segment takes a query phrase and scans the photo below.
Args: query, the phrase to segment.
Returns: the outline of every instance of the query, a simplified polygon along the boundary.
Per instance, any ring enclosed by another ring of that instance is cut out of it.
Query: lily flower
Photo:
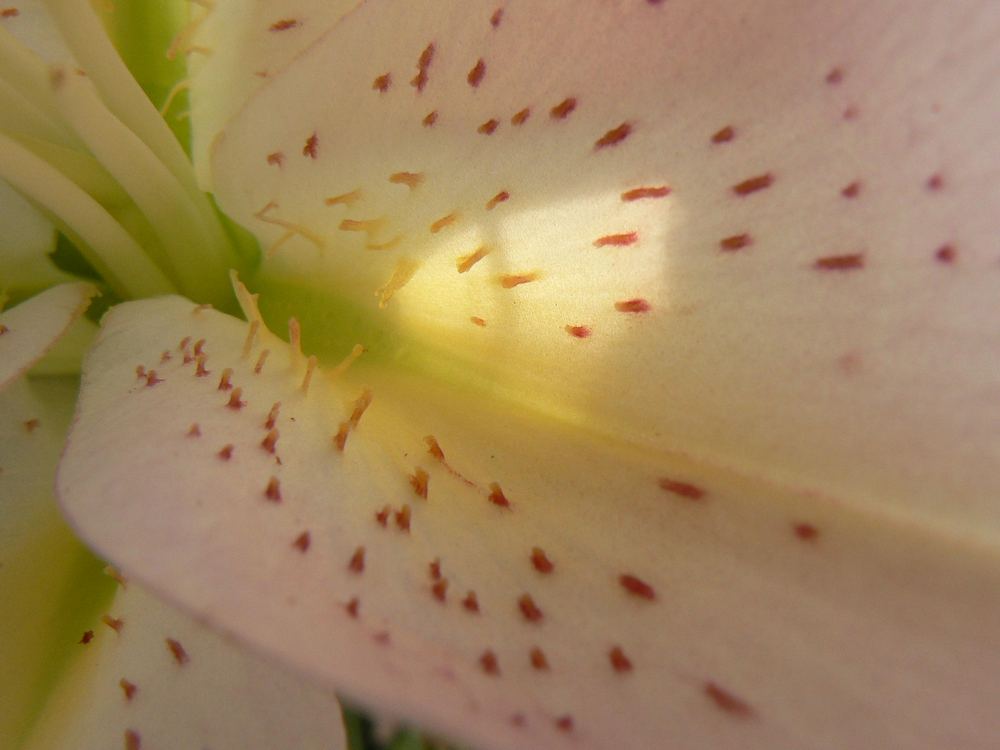
[[[1000,366],[997,135],[1000,12],[987,0],[844,3],[505,0],[492,2],[218,3],[197,17],[179,43],[191,56],[193,174],[121,85],[123,77],[84,2],[54,0],[47,5],[84,74],[65,66],[34,104],[83,145],[125,194],[127,210],[74,214],[46,189],[95,208],[49,173],[32,193],[30,149],[5,139],[0,174],[59,218],[111,287],[130,299],[110,310],[85,358],[75,418],[57,471],[57,496],[80,539],[156,593],[242,644],[380,712],[407,718],[482,748],[743,747],[992,747],[1000,731],[993,704],[1000,685]],[[259,262],[233,248],[197,187],[264,248]],[[89,129],[101,106],[126,129]],[[243,317],[226,310],[228,271]]]

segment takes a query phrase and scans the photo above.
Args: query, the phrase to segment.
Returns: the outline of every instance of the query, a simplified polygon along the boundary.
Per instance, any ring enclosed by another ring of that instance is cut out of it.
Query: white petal
[[[0,314],[0,389],[22,374],[49,351],[56,342],[85,311],[96,291],[92,285],[82,282],[73,282],[51,288]]]
[[[274,76],[348,12],[359,4],[359,0],[294,0],[280,3],[280,8],[268,0],[223,0],[214,4],[192,27],[180,47],[190,55],[192,116],[193,160],[203,188],[211,189],[209,153],[218,134],[258,88]]]
[[[265,331],[175,297],[115,307],[86,363],[78,417],[59,472],[58,492],[82,537],[146,583],[213,624],[380,709],[398,713],[486,748],[601,748],[670,746],[680,748],[992,747],[998,730],[993,704],[1000,667],[1000,568],[996,549],[768,481],[700,464],[683,455],[645,449],[548,418],[361,358],[344,372],[310,370],[302,354]]]
[[[249,656],[222,637],[167,606],[137,586],[130,584],[120,590],[103,620],[94,621],[91,642],[77,645],[80,654],[37,721],[35,731],[25,747],[29,750],[72,748],[91,750],[121,747],[131,750],[163,748],[219,748],[333,750],[347,747],[339,707],[334,695],[310,687]]]
[[[398,361],[427,374],[654,451],[680,451],[704,462],[846,503],[996,541],[1000,525],[1000,388],[998,304],[998,146],[1000,13],[995,2],[756,3],[532,2],[505,2],[496,28],[493,3],[371,3],[343,20],[254,98],[224,133],[215,159],[217,197],[228,212],[260,235],[275,254],[255,286],[273,323],[298,315],[313,351],[333,361],[359,342],[384,362]],[[423,92],[413,85],[428,45],[434,45]],[[482,248],[490,253],[464,274],[458,263]]]

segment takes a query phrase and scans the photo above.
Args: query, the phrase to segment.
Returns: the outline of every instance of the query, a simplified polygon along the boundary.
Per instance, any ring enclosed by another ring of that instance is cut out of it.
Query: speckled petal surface
[[[1000,663],[1000,567],[996,550],[926,526],[862,512],[828,497],[701,464],[683,455],[649,451],[412,376],[356,361],[348,370],[310,368],[309,360],[264,330],[177,298],[124,304],[112,310],[86,364],[77,420],[58,474],[58,492],[81,537],[142,580],[212,624],[379,710],[410,718],[482,748],[648,747],[668,737],[676,748],[837,748],[856,745],[989,747],[998,730],[991,706]]]

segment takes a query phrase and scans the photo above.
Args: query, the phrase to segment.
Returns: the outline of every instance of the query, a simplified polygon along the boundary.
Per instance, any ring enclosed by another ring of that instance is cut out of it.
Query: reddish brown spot
[[[793,525],[793,531],[797,537],[805,541],[810,541],[814,540],[819,536],[819,532],[818,528],[811,524],[807,523],[797,523]]]
[[[543,574],[550,574],[554,569],[554,564],[540,547],[534,547],[530,557],[533,567],[539,572]]]
[[[385,506],[375,513],[375,518],[377,522],[383,527],[387,527],[389,517],[391,510],[389,506]]]
[[[206,343],[206,339],[202,338],[195,342],[193,349],[193,353],[196,357],[204,354],[204,348]]]
[[[926,188],[930,191],[935,192],[941,190],[944,185],[944,180],[941,174],[935,173],[928,178],[926,182]]]
[[[124,621],[120,618],[116,618],[104,613],[101,618],[102,623],[103,623],[116,632],[120,633],[124,625]]]
[[[135,369],[137,379],[145,379],[147,372],[145,366],[140,364]]]
[[[436,122],[438,118],[438,114],[436,110],[430,112],[423,118],[422,122],[423,126],[428,127],[433,126]]]
[[[410,505],[404,505],[402,508],[394,513],[395,523],[400,530],[407,533],[410,531],[411,515]]]
[[[152,387],[162,382],[164,382],[163,379],[158,377],[155,370],[149,370],[146,375],[146,387]]]
[[[491,503],[503,508],[510,508],[510,503],[499,484],[494,482],[489,485],[490,491],[488,498]]]
[[[463,608],[472,613],[479,613],[480,609],[477,597],[474,591],[468,591],[465,597],[463,598],[462,603]]]
[[[516,713],[510,716],[510,722],[513,726],[518,727],[523,727],[527,725],[527,720],[523,713]]]
[[[727,125],[713,134],[710,141],[715,144],[722,144],[732,141],[735,136],[735,131],[733,127],[729,125]]]
[[[489,135],[493,134],[499,125],[499,120],[494,118],[482,123],[477,129],[478,133]]]
[[[631,123],[625,122],[609,130],[595,142],[594,147],[596,151],[607,147],[611,147],[617,145],[623,141],[631,134],[633,129]]]
[[[20,14],[20,10],[17,8],[11,7],[0,9],[0,18],[11,18],[16,17]]]
[[[737,235],[729,236],[719,241],[720,250],[730,252],[740,250],[752,244],[752,237],[748,234],[745,233]]]
[[[631,661],[625,654],[620,646],[615,646],[608,652],[609,660],[613,669],[617,672],[628,672],[632,670],[633,666]]]
[[[855,105],[850,105],[843,111],[842,116],[843,119],[849,121],[854,120],[858,117],[859,113],[859,108]]]
[[[424,439],[425,444],[427,445],[429,454],[436,459],[443,462],[445,459],[443,452],[437,440],[433,436],[427,435]]]
[[[276,449],[276,445],[279,438],[279,431],[276,429],[271,429],[260,443],[261,448],[269,453],[274,454]]]
[[[222,460],[226,461],[230,460],[233,454],[234,448],[234,444],[226,444],[223,448],[218,451],[217,456]]]
[[[233,372],[232,368],[225,368],[222,373],[220,379],[217,389],[225,391],[232,389],[232,384],[231,380]]]
[[[263,349],[260,354],[257,360],[253,369],[254,374],[259,375],[263,368],[269,354],[270,349]]]
[[[539,277],[538,272],[528,272],[530,273],[511,274],[507,274],[500,276],[499,281],[501,286],[505,289],[511,289],[521,285],[536,281]]]
[[[384,93],[388,91],[391,85],[391,73],[385,73],[375,78],[372,85],[372,89]]]
[[[669,493],[691,500],[701,500],[706,494],[703,489],[690,483],[666,478],[661,478],[658,483],[660,488]]]
[[[540,622],[543,618],[543,613],[535,603],[532,597],[528,594],[523,594],[518,600],[518,606],[524,618],[530,622]]]
[[[503,14],[504,12],[503,8],[497,8],[493,13],[490,18],[490,24],[494,29],[498,28],[502,20]]]
[[[390,175],[388,179],[390,183],[397,184],[403,184],[412,189],[417,187],[424,181],[424,176],[422,173],[406,172],[398,172]]]
[[[302,150],[302,155],[316,160],[318,153],[318,136],[314,131],[307,139]]]
[[[448,584],[447,579],[443,579],[435,581],[431,588],[432,594],[437,601],[444,603],[446,600]]]
[[[440,559],[437,558],[431,562],[428,567],[431,578],[436,581],[441,580],[442,576]]]
[[[453,212],[434,221],[430,226],[430,233],[436,233],[440,231],[444,228],[454,223],[458,217],[458,213]]]
[[[333,440],[334,445],[337,450],[343,452],[345,448],[347,439],[350,431],[350,427],[349,423],[345,422],[339,425],[338,432],[334,435]]]
[[[373,637],[376,643],[383,646],[389,646],[391,642],[391,638],[390,634],[386,631],[382,631],[375,633]]]
[[[486,66],[484,60],[480,58],[467,75],[467,80],[470,86],[474,88],[478,87],[484,78],[486,70]]]
[[[409,476],[409,483],[415,494],[423,499],[427,499],[428,495],[429,474],[426,471],[418,467],[413,474]]]
[[[482,670],[487,674],[495,676],[499,674],[499,666],[497,658],[495,654],[492,650],[487,650],[482,653],[479,660]]]
[[[238,410],[242,408],[246,405],[246,402],[241,399],[242,393],[242,388],[238,387],[233,390],[229,400],[226,405],[229,409]]]
[[[573,731],[574,727],[574,718],[570,715],[565,715],[556,719],[556,726],[560,731],[568,733]]]
[[[172,638],[166,638],[165,642],[176,663],[179,665],[184,665],[191,659],[180,642]]]
[[[130,681],[124,678],[119,680],[119,685],[123,692],[126,701],[131,701],[134,697],[138,689],[136,685]]]
[[[360,601],[358,597],[354,597],[344,605],[347,612],[349,616],[356,619],[358,617]]]
[[[311,542],[311,536],[309,531],[303,531],[293,542],[293,547],[304,553],[309,549]]]
[[[845,198],[852,199],[858,196],[860,192],[862,184],[860,181],[853,181],[844,187],[841,191],[841,195]]]
[[[354,573],[362,573],[365,568],[365,548],[362,546],[358,546],[350,558],[348,565],[349,570]]]
[[[160,359],[160,363],[163,364],[172,360],[172,356],[168,349],[162,351]]]
[[[653,198],[660,198],[668,196],[671,192],[671,187],[665,186],[648,186],[631,189],[626,191],[621,194],[621,199],[624,203],[642,199]]]
[[[295,19],[283,19],[273,23],[268,29],[272,32],[279,32],[295,28],[299,25],[299,21]]]
[[[281,403],[276,401],[272,406],[268,413],[266,420],[264,424],[264,428],[269,430],[274,429],[278,415],[279,415]]]
[[[629,593],[643,599],[650,600],[654,600],[656,597],[654,588],[646,582],[631,574],[622,574],[619,578],[620,585]]]
[[[90,643],[94,637],[94,632],[91,630],[87,630],[82,634],[81,638],[78,643],[85,645]]]
[[[768,188],[774,183],[774,177],[770,172],[756,177],[749,178],[737,184],[732,187],[732,192],[739,196],[746,196],[758,191]]]
[[[579,339],[588,338],[593,333],[590,327],[583,325],[567,325],[563,327],[569,335]]]
[[[736,717],[743,718],[749,718],[753,716],[754,712],[751,706],[744,701],[713,682],[707,682],[704,686],[704,690],[706,694],[719,709]]]
[[[938,248],[935,253],[936,260],[944,264],[953,264],[957,257],[957,252],[954,246],[950,244],[945,244]]]
[[[370,404],[372,400],[372,392],[366,388],[355,402],[352,412],[348,420],[340,424],[338,431],[333,438],[333,442],[335,447],[338,451],[343,452],[345,448],[348,436],[352,430],[356,428],[360,420]]]
[[[822,257],[816,260],[814,266],[816,269],[826,271],[847,271],[860,269],[864,267],[864,257],[862,253],[857,253]]]
[[[471,316],[470,321],[474,324],[480,327],[485,327],[486,323],[485,319],[477,316]]]
[[[563,120],[567,118],[575,109],[577,105],[577,100],[573,97],[568,97],[550,109],[550,116],[552,119]]]
[[[23,426],[27,433],[31,433],[35,431],[40,425],[40,420],[37,418],[32,418],[23,422]]]
[[[266,160],[267,164],[274,166],[282,167],[285,159],[283,152],[277,151],[278,152],[273,152],[267,155]]]
[[[124,734],[124,744],[125,750],[141,750],[141,738],[138,732],[129,728]]]
[[[537,647],[533,647],[531,650],[529,655],[531,664],[534,669],[540,671],[545,671],[549,670],[550,666],[546,656],[542,650]]]
[[[3,324],[0,324],[0,336],[4,335],[10,332],[10,331],[9,327]],[[138,377],[142,377],[141,375]]]
[[[632,232],[615,234],[602,236],[595,240],[592,244],[596,247],[616,246],[617,247],[634,245],[638,240],[638,232]]]
[[[186,434],[189,437],[197,437],[201,436],[201,432],[200,427],[197,423],[193,423],[189,428]]]
[[[211,371],[208,370],[205,365],[206,359],[204,356],[199,356],[196,361],[196,368],[195,375],[198,377],[205,377],[211,374]]]
[[[418,72],[410,82],[411,86],[415,87],[419,93],[423,90],[428,80],[428,70],[433,58],[435,51],[435,45],[430,42],[420,55],[417,65]]]
[[[466,273],[477,263],[489,254],[490,250],[487,246],[482,246],[473,252],[473,253],[459,257],[456,264],[458,273]]]
[[[825,75],[825,82],[830,85],[836,85],[842,82],[844,75],[843,70],[839,67],[834,67]]]
[[[525,123],[529,119],[531,112],[530,108],[527,107],[520,110],[511,117],[511,124],[515,126],[519,126]]]
[[[501,203],[506,201],[510,198],[509,191],[503,190],[494,195],[485,205],[486,210],[491,210]]]
[[[280,483],[277,478],[272,476],[269,480],[264,493],[267,499],[274,502],[281,502],[282,497],[280,489]]]
[[[643,313],[647,312],[651,309],[651,305],[647,300],[640,298],[636,298],[628,300],[615,302],[615,309],[620,312],[627,313]]]
[[[360,189],[355,189],[355,190],[333,196],[328,197],[324,199],[324,204],[328,206],[341,205],[352,205],[360,199],[362,194]],[[390,181],[392,181],[392,177],[390,177]]]

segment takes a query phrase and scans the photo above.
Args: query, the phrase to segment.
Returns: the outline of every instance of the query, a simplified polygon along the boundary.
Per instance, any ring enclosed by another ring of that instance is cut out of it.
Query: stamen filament
[[[143,297],[160,295],[175,292],[174,286],[153,263],[133,237],[91,196],[52,166],[16,141],[0,133],[0,175],[16,189],[45,209],[81,239],[80,251],[119,295]]]
[[[126,191],[149,222],[167,254],[167,271],[190,297],[222,302],[229,296],[228,277],[218,252],[210,252],[212,238],[189,194],[145,144],[106,108],[87,77],[77,72],[58,70],[54,73],[56,102],[65,119],[76,131],[93,154]]]

